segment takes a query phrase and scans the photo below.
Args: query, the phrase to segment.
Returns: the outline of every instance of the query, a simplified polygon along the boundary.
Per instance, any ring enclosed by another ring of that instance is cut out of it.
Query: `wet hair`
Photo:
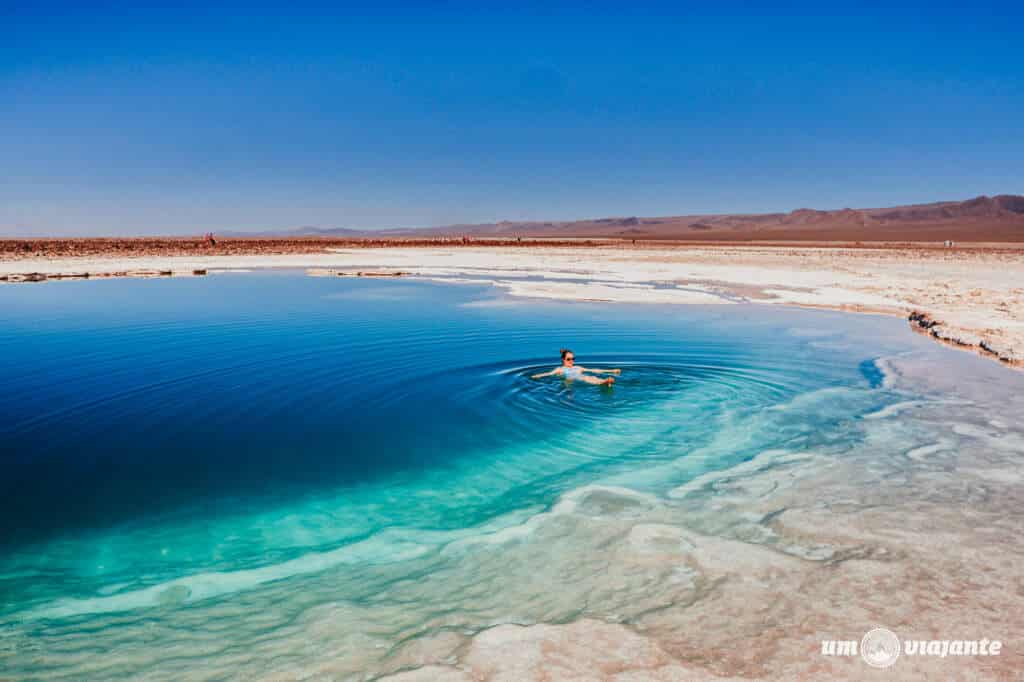
[[[574,354],[572,350],[566,348],[562,348],[561,350],[560,348],[560,354],[563,361],[565,360],[565,356],[568,354]]]

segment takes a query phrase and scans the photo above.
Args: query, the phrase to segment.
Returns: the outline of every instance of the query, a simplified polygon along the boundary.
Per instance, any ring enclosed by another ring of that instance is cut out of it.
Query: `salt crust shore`
[[[515,296],[570,300],[592,300],[636,303],[726,304],[747,301],[916,316],[913,328],[936,339],[1015,366],[1024,365],[1024,248],[957,249],[780,247],[690,246],[631,248],[617,245],[591,248],[537,247],[527,249],[486,247],[428,248],[335,249],[314,254],[181,257],[40,259],[0,262],[0,281],[17,281],[25,278],[194,275],[226,270],[273,268],[307,268],[310,275],[402,275],[493,283]]]

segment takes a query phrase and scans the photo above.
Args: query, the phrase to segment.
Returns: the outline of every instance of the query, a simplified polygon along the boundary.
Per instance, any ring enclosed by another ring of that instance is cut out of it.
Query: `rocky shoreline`
[[[47,273],[39,272],[0,274],[0,282],[16,283],[31,282],[43,282],[49,280],[102,279],[126,277],[136,277],[143,278],[181,276],[204,276],[208,273],[206,269],[194,269],[189,271],[159,270],[130,270],[87,272],[65,272]]]
[[[998,342],[983,338],[976,333],[948,325],[926,313],[918,311],[914,311],[907,317],[912,329],[919,333],[923,333],[945,344],[958,348],[972,350],[982,355],[993,357],[1001,362],[1013,366],[1020,367],[1024,366],[1024,358],[1014,349],[1002,345]]]

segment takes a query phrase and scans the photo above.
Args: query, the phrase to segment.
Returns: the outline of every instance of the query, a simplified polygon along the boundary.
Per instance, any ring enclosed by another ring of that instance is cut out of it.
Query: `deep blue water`
[[[345,567],[396,566],[390,579],[407,580],[421,560],[455,538],[518,523],[576,489],[601,481],[627,482],[637,490],[659,495],[710,469],[731,466],[769,448],[805,449],[857,438],[853,420],[889,401],[874,360],[899,321],[753,306],[628,306],[512,300],[484,286],[306,277],[299,273],[266,272],[201,278],[75,282],[0,287],[0,548],[0,621],[85,627],[92,619],[127,613],[149,618],[151,606],[195,611],[239,593],[256,600],[267,585],[321,578]],[[572,347],[580,365],[623,368],[613,389],[527,377],[557,365],[559,347]],[[357,600],[368,583],[338,579],[327,590],[332,598]],[[800,396],[841,388],[829,407],[800,408]]]

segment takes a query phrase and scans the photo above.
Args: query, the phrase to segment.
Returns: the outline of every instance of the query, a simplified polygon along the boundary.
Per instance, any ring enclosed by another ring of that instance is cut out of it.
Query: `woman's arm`
[[[532,379],[536,379],[555,375],[560,373],[560,367],[555,369],[547,372],[537,374],[530,377]]]
[[[615,375],[621,374],[621,369],[616,368],[612,369],[592,368],[579,367],[580,370],[584,372],[617,374]]]

